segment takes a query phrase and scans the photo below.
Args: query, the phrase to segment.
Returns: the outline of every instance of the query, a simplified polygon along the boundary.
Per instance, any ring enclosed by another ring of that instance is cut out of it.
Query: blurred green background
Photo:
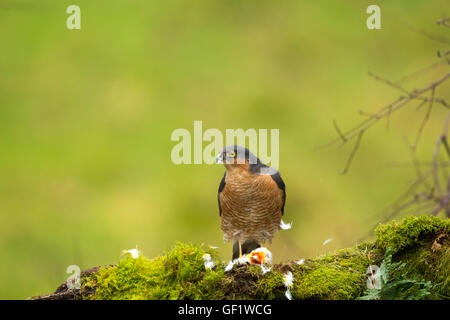
[[[305,258],[353,244],[379,219],[381,210],[401,193],[413,176],[413,167],[393,165],[411,161],[403,136],[412,142],[426,110],[415,111],[416,102],[392,118],[390,131],[380,123],[366,134],[349,173],[340,175],[353,145],[319,151],[314,149],[336,137],[333,120],[344,130],[363,119],[358,110],[373,112],[397,98],[398,92],[368,76],[368,70],[394,81],[438,61],[436,50],[448,51],[448,42],[432,40],[420,33],[430,33],[449,40],[448,28],[434,24],[436,20],[450,15],[449,0],[375,1],[381,8],[382,30],[368,30],[366,9],[373,1],[346,0],[298,1],[239,0],[157,1],[42,1],[0,0],[0,254],[0,298],[20,299],[52,291],[69,276],[65,272],[68,265],[75,264],[83,269],[117,262],[123,249],[138,247],[148,257],[157,256],[180,241],[218,245],[223,260],[230,260],[231,244],[223,244],[217,205],[217,187],[225,169],[218,165],[174,165],[169,157],[175,142],[170,141],[172,130],[186,128],[193,133],[193,120],[203,120],[203,129],[275,128],[280,130],[280,170],[288,188],[284,221],[293,223],[293,229],[277,233],[271,246],[275,261]],[[429,162],[446,110],[436,104],[418,150],[421,159]],[[450,70],[448,65],[441,64],[401,83],[408,88],[424,87]],[[66,29],[66,7],[75,3],[81,7],[82,30]],[[435,93],[441,97],[450,98],[447,84]],[[335,240],[325,246],[321,244],[328,238]]]

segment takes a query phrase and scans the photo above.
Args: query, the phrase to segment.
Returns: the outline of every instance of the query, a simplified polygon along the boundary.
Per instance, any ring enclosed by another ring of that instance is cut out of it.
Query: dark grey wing
[[[220,198],[220,194],[224,188],[226,183],[225,180],[226,174],[226,170],[224,174],[224,175],[220,183],[218,191],[218,198],[219,212],[219,216],[221,216],[222,209],[221,208]]]
[[[281,177],[281,176],[278,171],[277,173],[271,175],[272,178],[276,183],[283,193],[283,202],[281,212],[282,210],[282,216],[284,213],[284,209],[286,198],[286,191],[285,184]]]

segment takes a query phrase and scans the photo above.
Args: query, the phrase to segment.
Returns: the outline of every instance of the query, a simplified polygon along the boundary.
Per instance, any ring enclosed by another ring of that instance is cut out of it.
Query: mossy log
[[[386,248],[390,247],[395,260],[404,262],[411,277],[432,282],[433,287],[426,299],[448,299],[450,295],[450,220],[429,216],[408,217],[399,222],[394,221],[377,227],[375,240],[306,260],[300,265],[293,261],[272,265],[272,271],[262,274],[260,266],[254,265],[235,265],[231,271],[225,272],[223,263],[214,249],[196,245],[179,243],[169,252],[153,259],[148,259],[142,256],[135,259],[128,254],[116,265],[92,268],[81,273],[81,289],[68,289],[67,282],[63,283],[54,293],[29,299],[286,299],[283,275],[291,270],[294,277],[293,287],[290,289],[293,299],[355,299],[361,296],[367,288],[367,271],[369,265],[380,265]],[[203,255],[210,254],[216,266],[210,270],[205,269]]]

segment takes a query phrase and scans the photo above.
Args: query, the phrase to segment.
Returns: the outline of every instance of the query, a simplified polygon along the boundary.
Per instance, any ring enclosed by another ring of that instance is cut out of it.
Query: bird
[[[224,242],[233,241],[232,259],[235,260],[262,246],[265,241],[271,242],[274,235],[280,228],[281,221],[284,211],[286,196],[286,189],[285,184],[279,172],[275,169],[266,165],[246,148],[238,145],[231,145],[223,148],[216,158],[216,162],[224,165],[226,169],[218,188],[218,196],[219,214],[221,218],[221,226]]]

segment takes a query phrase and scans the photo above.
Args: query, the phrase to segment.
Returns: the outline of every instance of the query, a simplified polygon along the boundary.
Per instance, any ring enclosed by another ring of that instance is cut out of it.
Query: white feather
[[[280,224],[280,228],[284,230],[287,230],[292,228],[292,222],[287,224],[282,221],[284,220],[281,220]]]
[[[209,254],[204,254],[203,256],[205,269],[210,270],[214,267],[214,263],[211,258],[211,255]]]
[[[141,254],[141,253],[136,247],[135,249],[125,250],[122,251],[124,255],[125,254],[127,253],[130,254],[133,259],[137,259]]]
[[[291,287],[293,287],[293,283],[294,279],[292,272],[289,271],[287,274],[284,274],[283,281],[284,284],[287,289],[285,293],[286,297],[290,300],[292,300],[292,296],[290,290]]]

